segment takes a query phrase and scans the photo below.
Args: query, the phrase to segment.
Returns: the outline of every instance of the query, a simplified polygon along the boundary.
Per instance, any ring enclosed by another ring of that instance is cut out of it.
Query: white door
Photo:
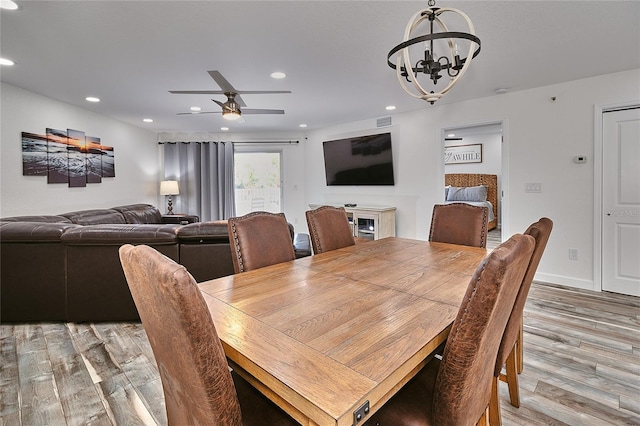
[[[619,111],[603,112],[603,181],[602,290],[640,296],[640,108]]]

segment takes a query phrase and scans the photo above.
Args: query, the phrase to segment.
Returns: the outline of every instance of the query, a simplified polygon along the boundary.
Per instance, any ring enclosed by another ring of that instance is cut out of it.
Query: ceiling
[[[302,122],[311,129],[389,115],[384,106],[397,105],[396,112],[433,108],[426,102],[410,97],[401,88],[386,60],[389,50],[402,41],[405,26],[415,12],[427,7],[427,1],[32,1],[15,0],[20,9],[0,11],[0,55],[17,63],[1,69],[1,81],[147,129],[173,132],[196,131],[219,132],[221,126],[229,125],[229,132],[297,132]],[[459,83],[437,105],[494,95],[498,87],[516,91],[640,67],[640,1],[438,1],[436,6],[462,9],[472,20],[483,48]],[[285,109],[285,115],[245,115],[245,124],[230,124],[218,114],[198,115],[175,115],[196,106],[215,111],[211,97],[225,102],[225,96],[169,94],[168,90],[220,90],[207,71],[218,69],[237,90],[291,90],[292,94],[242,95],[248,108]],[[274,80],[268,75],[275,70],[287,73],[285,80]],[[86,96],[98,96],[102,102],[93,105],[84,100]],[[142,118],[152,118],[154,123],[143,123]]]

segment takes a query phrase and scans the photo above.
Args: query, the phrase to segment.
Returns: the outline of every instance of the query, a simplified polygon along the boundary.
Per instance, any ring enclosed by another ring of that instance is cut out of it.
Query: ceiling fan
[[[236,120],[240,118],[242,114],[284,114],[284,110],[272,109],[255,109],[243,108],[247,106],[240,95],[243,94],[280,94],[291,93],[291,91],[254,91],[236,90],[218,70],[208,71],[208,74],[215,80],[222,90],[212,91],[205,90],[195,91],[168,91],[173,94],[224,94],[228,99],[224,103],[214,99],[211,99],[223,109],[220,111],[198,111],[183,113],[178,113],[178,115],[195,114],[222,113],[223,118],[230,120]]]

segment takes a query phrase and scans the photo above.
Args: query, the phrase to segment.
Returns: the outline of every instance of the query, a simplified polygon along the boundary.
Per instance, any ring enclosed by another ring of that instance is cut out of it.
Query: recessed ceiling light
[[[15,64],[13,61],[5,58],[0,58],[0,65],[2,65],[11,66]]]
[[[190,107],[190,110],[196,112],[197,112],[201,111],[201,107],[197,106],[194,106]]]
[[[14,10],[18,9],[18,6],[14,1],[10,0],[0,0],[0,7],[1,9]]]
[[[302,123],[298,125],[300,126],[298,127],[303,128],[307,128],[307,124],[303,123]]]
[[[221,127],[220,130],[224,131],[228,131],[229,129],[229,127]]]
[[[391,111],[391,110],[395,110],[396,108],[397,107],[393,105],[389,105],[388,107],[387,105],[385,109]]]
[[[286,77],[286,74],[283,72],[274,72],[270,74],[271,77],[275,79],[282,79]]]
[[[449,137],[455,137],[455,134],[454,133],[450,133],[446,136]]]
[[[100,102],[100,99],[96,97],[94,97],[88,96],[90,97],[86,97],[85,100],[89,102],[93,102],[95,103]]]
[[[144,117],[143,122],[150,123],[154,122],[153,121],[153,119],[149,118],[145,118]]]

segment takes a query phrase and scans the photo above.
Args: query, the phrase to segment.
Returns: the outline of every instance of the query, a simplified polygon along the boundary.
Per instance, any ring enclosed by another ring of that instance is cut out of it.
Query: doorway
[[[443,128],[443,146],[447,148],[457,148],[472,147],[476,150],[481,150],[481,162],[477,159],[473,162],[447,162],[445,159],[444,174],[483,174],[496,175],[498,184],[496,214],[497,228],[490,232],[489,239],[496,243],[501,242],[505,223],[503,219],[505,215],[503,199],[505,192],[504,166],[502,161],[504,148],[504,138],[506,123],[502,121],[498,121]]]
[[[599,215],[602,221],[601,244],[601,290],[636,296],[640,296],[640,219],[640,106],[614,110],[603,110],[602,116],[602,203]]]

